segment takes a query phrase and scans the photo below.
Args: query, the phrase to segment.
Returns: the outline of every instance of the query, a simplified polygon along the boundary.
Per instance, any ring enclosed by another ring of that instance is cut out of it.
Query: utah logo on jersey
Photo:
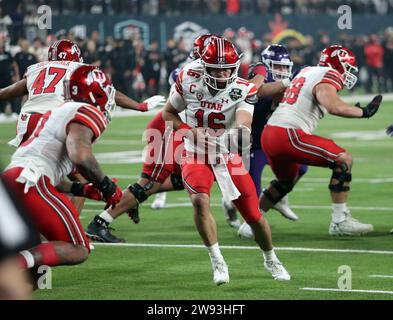
[[[235,101],[241,98],[242,96],[242,90],[237,88],[233,88],[229,93],[229,97],[230,97],[232,101]]]
[[[201,101],[202,100],[204,96],[201,92],[197,92],[196,95],[196,99],[197,97],[198,101]]]

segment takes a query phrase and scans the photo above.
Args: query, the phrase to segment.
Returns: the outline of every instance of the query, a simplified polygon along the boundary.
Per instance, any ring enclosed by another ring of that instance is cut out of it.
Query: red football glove
[[[84,197],[98,201],[104,200],[102,194],[97,187],[95,187],[92,183],[88,183],[84,184],[79,182],[74,182],[71,187],[71,193],[76,196],[80,197]]]
[[[100,184],[98,189],[100,190],[106,203],[105,209],[106,209],[110,207],[113,209],[115,208],[116,204],[120,202],[122,195],[122,191],[121,189],[116,183],[117,180],[115,178],[113,181],[109,179],[110,178],[106,176],[102,182]]]
[[[143,102],[144,103],[140,103],[138,106],[140,111],[143,112],[147,112],[148,110],[148,104]]]

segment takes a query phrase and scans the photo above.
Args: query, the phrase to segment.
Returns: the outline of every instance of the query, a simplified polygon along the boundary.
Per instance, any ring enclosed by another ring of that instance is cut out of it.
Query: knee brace
[[[173,186],[174,190],[182,190],[184,189],[184,185],[181,176],[175,174],[171,174],[170,177],[171,182]]]
[[[274,196],[270,193],[268,189],[264,189],[263,192],[267,199],[275,205],[278,202],[293,189],[294,185],[293,183],[289,182],[280,182],[276,180],[272,180],[270,184],[279,194],[279,196]]]
[[[128,186],[128,190],[134,195],[138,202],[139,203],[141,203],[145,201],[148,197],[145,192],[147,190],[141,186],[137,183]]]
[[[352,174],[348,173],[349,169],[348,165],[344,162],[339,162],[341,163],[336,163],[331,167],[333,170],[331,179],[335,179],[339,181],[337,184],[329,184],[329,189],[333,192],[339,193],[342,192],[347,192],[351,189],[350,188],[349,186],[344,186],[345,181],[346,182],[350,182],[352,179]],[[335,169],[339,169],[339,171],[334,171]]]

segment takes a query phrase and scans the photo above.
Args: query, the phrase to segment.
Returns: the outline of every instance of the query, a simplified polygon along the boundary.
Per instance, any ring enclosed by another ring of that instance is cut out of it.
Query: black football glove
[[[365,107],[361,107],[360,103],[359,102],[355,104],[355,106],[360,108],[363,112],[362,118],[369,118],[375,115],[375,114],[378,110],[383,98],[383,96],[382,95],[378,95],[373,98],[373,100]]]
[[[388,127],[387,126],[386,133],[387,135],[393,137],[393,124],[391,125]]]

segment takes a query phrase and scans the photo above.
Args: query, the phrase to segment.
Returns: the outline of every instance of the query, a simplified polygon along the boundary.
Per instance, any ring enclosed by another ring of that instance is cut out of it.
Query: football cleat
[[[226,220],[230,227],[237,229],[239,228],[241,224],[237,216],[237,211],[236,209],[231,202],[227,202],[222,199],[222,206],[224,211],[224,215]]]
[[[289,206],[288,197],[288,195],[287,195],[284,197],[277,203],[273,206],[273,209],[277,210],[282,216],[292,221],[296,221],[299,219],[298,217],[292,210]]]
[[[393,229],[392,230],[391,228],[390,233],[393,234]]]
[[[213,279],[214,283],[218,286],[229,282],[229,276],[228,267],[224,260],[223,259],[219,260],[213,259],[211,260],[213,272]]]
[[[329,234],[334,236],[335,235],[360,235],[368,233],[372,231],[373,231],[373,225],[369,224],[365,224],[360,222],[356,219],[352,217],[352,215],[348,212],[346,216],[345,220],[339,223],[335,223],[332,221],[329,227]]]
[[[95,216],[93,221],[90,222],[88,226],[86,231],[86,235],[91,239],[95,241],[103,242],[108,243],[120,243],[125,242],[125,240],[117,237],[111,234],[111,233],[108,226],[109,225],[105,220],[98,216]]]
[[[166,192],[160,192],[155,195],[155,198],[153,202],[150,207],[152,208],[150,209],[160,209],[165,208],[166,198],[167,195]]]
[[[290,274],[288,273],[282,264],[278,259],[274,259],[274,260],[265,261],[264,264],[265,269],[272,274],[273,279],[276,280],[285,281],[289,281],[291,278]]]
[[[239,237],[250,238],[254,238],[254,235],[252,230],[250,226],[245,222],[239,227],[237,233]]]

